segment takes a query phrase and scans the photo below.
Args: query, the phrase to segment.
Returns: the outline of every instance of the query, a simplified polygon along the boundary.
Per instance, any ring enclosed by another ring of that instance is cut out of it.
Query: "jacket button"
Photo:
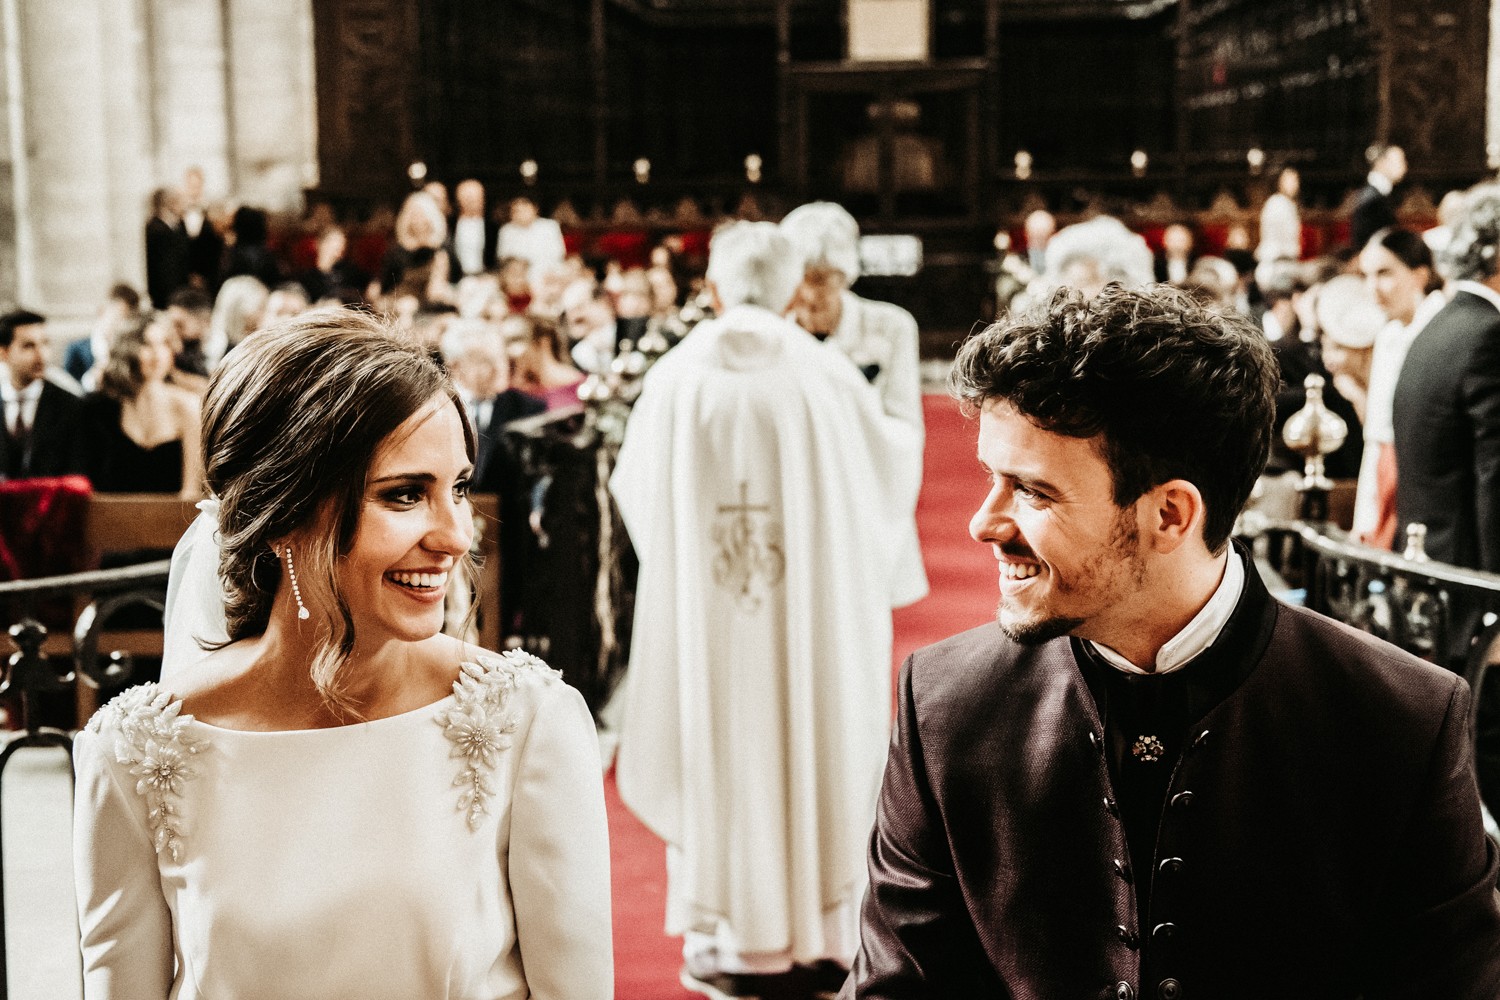
[[[1118,817],[1119,813],[1118,807],[1116,802],[1111,796],[1106,796],[1103,800],[1104,807],[1111,816]]]
[[[1153,941],[1159,944],[1169,941],[1173,936],[1176,929],[1174,924],[1170,922],[1164,922],[1155,926],[1152,931],[1152,937]]]
[[[1163,860],[1159,865],[1159,871],[1163,873],[1174,873],[1180,871],[1184,865],[1183,859],[1179,857],[1170,857]]]
[[[1157,992],[1158,1000],[1178,1000],[1182,995],[1182,989],[1179,981],[1174,978],[1170,978],[1162,981],[1159,985]]]
[[[1191,806],[1195,795],[1190,791],[1183,791],[1172,796],[1169,803],[1172,808],[1183,809]]]
[[[1130,983],[1121,981],[1117,985],[1115,991],[1116,1000],[1134,1000],[1135,996],[1135,992]]]
[[[1132,883],[1132,875],[1128,866],[1121,859],[1114,859],[1113,864],[1115,872],[1122,880],[1128,884]]]
[[[1118,925],[1116,929],[1119,939],[1125,946],[1131,950],[1136,950],[1139,946],[1139,940],[1136,934],[1127,927],[1123,925]]]
[[[1196,748],[1203,745],[1210,735],[1210,731],[1206,729],[1197,734],[1192,745]]]

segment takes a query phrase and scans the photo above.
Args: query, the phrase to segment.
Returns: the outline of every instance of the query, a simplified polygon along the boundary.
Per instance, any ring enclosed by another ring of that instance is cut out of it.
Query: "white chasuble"
[[[682,933],[712,921],[727,925],[744,953],[787,952],[802,962],[825,957],[824,912],[856,900],[863,884],[865,850],[886,753],[891,711],[891,608],[899,593],[899,541],[911,524],[919,481],[920,438],[909,423],[886,415],[877,392],[842,353],[767,310],[743,305],[700,325],[650,372],[629,423],[611,486],[641,562],[617,770],[622,799],[678,853],[672,872],[668,933]]]

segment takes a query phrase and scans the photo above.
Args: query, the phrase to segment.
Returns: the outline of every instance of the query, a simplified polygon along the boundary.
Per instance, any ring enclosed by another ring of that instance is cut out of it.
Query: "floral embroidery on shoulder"
[[[560,678],[561,674],[533,655],[519,651],[510,651],[497,655],[483,655],[475,662],[462,662],[459,676],[453,686],[455,706],[436,715],[435,720],[455,747],[449,756],[462,760],[462,767],[453,784],[463,789],[458,798],[457,809],[465,812],[469,828],[477,832],[487,811],[488,800],[495,793],[491,775],[500,753],[512,745],[512,736],[519,724],[510,697],[521,677],[532,676],[550,680]]]
[[[88,725],[90,731],[112,739],[114,756],[136,779],[135,791],[144,798],[147,808],[146,819],[156,853],[168,853],[174,862],[180,860],[182,846],[179,805],[185,782],[198,774],[191,761],[209,745],[188,735],[186,729],[193,716],[181,714],[182,703],[153,683],[146,683],[123,692],[98,711]]]

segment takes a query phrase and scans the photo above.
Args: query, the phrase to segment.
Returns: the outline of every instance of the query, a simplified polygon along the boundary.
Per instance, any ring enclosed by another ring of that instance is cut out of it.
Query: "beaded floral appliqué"
[[[99,735],[112,735],[114,756],[136,779],[135,791],[144,798],[147,809],[146,819],[156,853],[168,853],[174,862],[180,860],[182,846],[179,803],[186,782],[197,775],[192,759],[209,746],[206,742],[190,737],[185,730],[193,717],[180,715],[182,704],[152,682],[122,692],[95,715],[87,727]]]
[[[456,706],[438,714],[435,719],[454,746],[449,756],[462,760],[462,766],[453,786],[462,788],[456,807],[465,813],[468,827],[477,832],[488,810],[488,802],[495,791],[491,774],[502,751],[512,746],[512,735],[520,724],[509,699],[521,675],[529,673],[551,678],[562,676],[535,656],[519,651],[509,651],[496,657],[482,657],[479,662],[465,662],[453,687]]]

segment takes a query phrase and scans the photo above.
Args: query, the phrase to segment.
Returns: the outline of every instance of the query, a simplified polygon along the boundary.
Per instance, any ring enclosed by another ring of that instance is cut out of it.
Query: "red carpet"
[[[991,619],[997,598],[996,570],[988,551],[968,537],[967,522],[988,489],[975,455],[977,428],[958,413],[955,402],[943,395],[925,398],[927,434],[924,479],[916,516],[932,593],[921,602],[895,612],[893,666],[898,667],[910,651]],[[666,882],[663,844],[623,807],[611,773],[606,783],[611,838],[616,996],[620,1000],[689,1000],[694,997],[677,983],[682,941],[663,934]]]

